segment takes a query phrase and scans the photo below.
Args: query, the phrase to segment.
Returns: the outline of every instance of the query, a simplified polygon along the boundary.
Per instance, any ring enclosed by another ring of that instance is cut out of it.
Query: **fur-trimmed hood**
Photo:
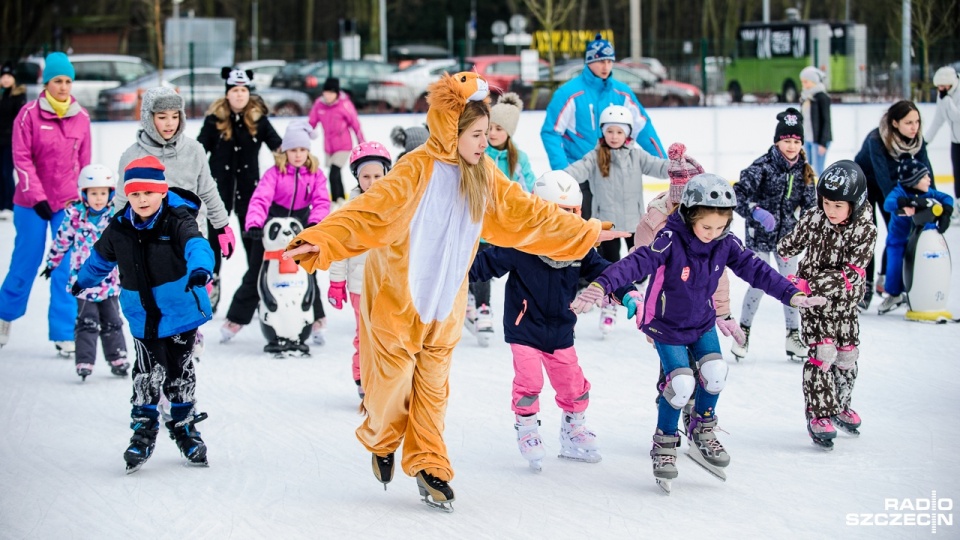
[[[461,72],[454,75],[444,74],[440,80],[430,85],[427,98],[429,109],[426,120],[430,134],[426,144],[426,151],[430,157],[445,163],[457,164],[458,126],[459,119],[469,101],[482,101],[489,102],[489,91],[487,82],[474,72]]]
[[[244,124],[251,135],[257,135],[257,124],[261,118],[267,116],[268,111],[261,99],[251,94],[250,99],[247,105],[241,113]],[[229,121],[232,113],[228,100],[224,97],[213,102],[207,111],[207,115],[214,115],[217,119],[218,128],[224,133],[224,137],[227,141],[231,139],[232,123]]]

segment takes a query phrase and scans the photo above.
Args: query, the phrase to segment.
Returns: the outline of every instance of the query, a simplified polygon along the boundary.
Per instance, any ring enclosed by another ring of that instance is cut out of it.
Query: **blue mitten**
[[[752,212],[752,217],[768,232],[773,231],[776,227],[776,219],[771,213],[758,206],[755,206]]]

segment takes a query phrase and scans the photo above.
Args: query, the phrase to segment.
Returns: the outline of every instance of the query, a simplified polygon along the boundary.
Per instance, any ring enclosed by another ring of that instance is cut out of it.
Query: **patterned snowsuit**
[[[801,329],[803,340],[812,345],[832,338],[838,348],[850,345],[859,346],[858,303],[865,293],[866,279],[863,272],[873,255],[877,232],[869,213],[862,208],[857,215],[841,225],[832,225],[819,207],[804,212],[795,228],[778,243],[778,255],[785,257],[793,257],[807,250],[799,264],[798,277],[808,280],[812,295],[827,297],[827,305],[805,310]],[[850,407],[851,397],[858,370],[857,362],[848,370],[833,364],[827,373],[808,360],[803,367],[803,389],[807,418],[831,417]],[[811,346],[809,358],[815,358],[815,350]]]

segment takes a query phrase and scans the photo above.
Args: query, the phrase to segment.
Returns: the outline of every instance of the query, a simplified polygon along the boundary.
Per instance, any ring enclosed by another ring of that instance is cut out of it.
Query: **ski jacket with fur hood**
[[[123,185],[123,173],[130,161],[150,155],[156,157],[165,167],[164,175],[169,186],[188,190],[198,195],[204,206],[200,211],[200,216],[205,216],[215,228],[220,229],[229,225],[229,217],[209,168],[206,154],[199,142],[184,136],[185,122],[186,117],[183,98],[170,88],[158,87],[147,90],[143,96],[141,108],[141,128],[138,132],[136,141],[120,157],[118,186],[114,204],[119,208],[123,208],[127,201]],[[168,140],[164,140],[155,127],[153,119],[154,112],[177,109],[180,113],[180,122],[176,133]]]

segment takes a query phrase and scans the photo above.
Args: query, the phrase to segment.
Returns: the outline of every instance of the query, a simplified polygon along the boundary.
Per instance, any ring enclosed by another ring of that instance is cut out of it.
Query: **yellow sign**
[[[531,48],[538,50],[542,58],[548,56],[551,37],[553,42],[553,49],[555,54],[574,56],[584,56],[587,44],[593,41],[598,31],[592,30],[563,30],[553,32],[552,36],[545,31],[540,30],[534,33]],[[614,32],[608,29],[599,31],[602,37],[612,44],[614,43]]]

